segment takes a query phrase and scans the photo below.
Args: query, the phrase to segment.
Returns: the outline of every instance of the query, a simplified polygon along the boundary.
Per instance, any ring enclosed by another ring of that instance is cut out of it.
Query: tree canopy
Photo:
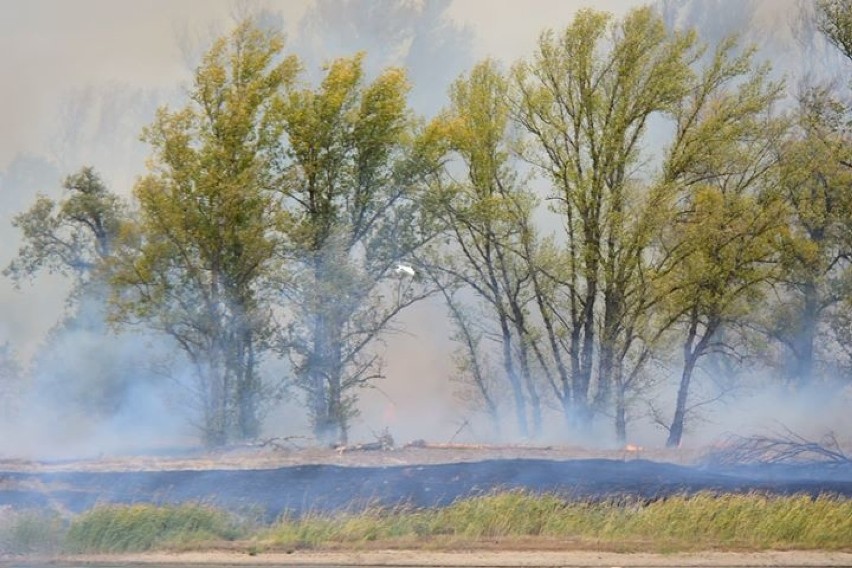
[[[667,446],[679,446],[696,411],[747,380],[738,369],[751,357],[762,379],[801,388],[852,375],[852,287],[852,153],[848,102],[830,86],[804,87],[795,107],[781,105],[786,86],[771,80],[771,69],[734,38],[703,46],[695,31],[675,29],[651,6],[617,17],[593,9],[580,10],[564,28],[543,32],[530,56],[507,68],[492,59],[480,62],[452,83],[443,110],[428,120],[414,115],[409,102],[411,86],[405,69],[370,65],[364,52],[331,60],[317,71],[289,53],[276,26],[246,19],[212,43],[198,64],[182,105],[161,108],[141,136],[152,154],[127,203],[115,195],[90,166],[66,178],[61,199],[38,196],[31,208],[13,219],[23,243],[4,273],[19,285],[43,271],[72,278],[80,306],[109,305],[109,321],[118,330],[134,326],[167,339],[188,366],[178,382],[190,390],[188,414],[208,447],[247,442],[264,434],[264,414],[284,397],[297,401],[317,442],[347,445],[362,391],[385,378],[385,340],[397,330],[401,312],[434,294],[442,298],[455,329],[457,375],[464,400],[486,413],[494,431],[527,439],[544,434],[553,415],[563,436],[586,435],[602,422],[612,424],[616,441],[626,442],[630,422],[643,412],[665,430]],[[848,0],[820,0],[817,24],[830,42],[849,57]],[[445,2],[428,15],[427,36],[442,21]],[[76,380],[86,390],[110,391],[100,379]],[[334,20],[323,2],[314,17]]]

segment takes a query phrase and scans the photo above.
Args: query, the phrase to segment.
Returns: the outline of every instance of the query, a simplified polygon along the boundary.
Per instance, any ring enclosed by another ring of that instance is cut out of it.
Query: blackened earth
[[[494,459],[460,463],[359,467],[324,464],[298,465],[266,469],[226,469],[135,471],[0,471],[0,505],[17,509],[46,508],[75,513],[106,503],[172,503],[201,502],[239,511],[256,511],[271,519],[285,513],[326,512],[356,509],[367,505],[390,506],[405,504],[417,507],[442,506],[462,498],[503,490],[524,489],[536,492],[552,492],[574,500],[599,500],[623,497],[651,500],[677,494],[692,494],[698,492],[758,492],[770,494],[833,494],[852,498],[852,467],[819,465],[768,465],[728,468],[687,466],[643,460],[595,459],[550,460],[546,459]]]

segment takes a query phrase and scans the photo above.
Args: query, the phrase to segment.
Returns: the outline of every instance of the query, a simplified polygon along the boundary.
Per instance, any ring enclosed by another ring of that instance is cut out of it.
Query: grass
[[[705,493],[643,502],[629,498],[599,502],[569,502],[555,495],[513,491],[466,499],[443,508],[369,508],[344,514],[285,517],[268,526],[241,520],[227,512],[201,504],[155,506],[146,504],[100,506],[66,521],[47,513],[6,511],[0,518],[0,551],[15,554],[64,552],[71,553],[116,553],[154,550],[199,549],[225,546],[251,555],[266,551],[302,548],[489,548],[584,549],[663,552],[712,549],[743,550],[793,549],[852,550],[852,500],[838,497],[742,495]]]
[[[65,539],[64,550],[75,553],[98,552],[135,552],[166,548],[186,547],[210,541],[233,540],[244,534],[234,517],[225,512],[205,505],[193,504],[157,506],[146,504],[136,504],[127,506],[113,505],[97,507],[75,518],[71,523]]]
[[[30,510],[18,511],[4,510],[0,516],[0,552],[13,554],[52,553],[60,550],[66,529],[65,525],[58,515],[49,512]]]
[[[665,551],[725,548],[742,549],[852,549],[852,501],[828,496],[813,498],[808,496],[774,497],[756,494],[728,495],[699,494],[691,497],[679,496],[647,503],[627,499],[604,502],[567,502],[554,495],[536,495],[525,492],[510,492],[463,500],[443,509],[370,509],[357,514],[334,516],[313,515],[299,519],[284,518],[262,536],[273,547],[309,548],[342,545],[365,546],[372,542],[402,545],[426,541],[432,546],[457,543],[473,544],[496,540],[503,542],[539,540],[553,546],[561,542],[576,548],[603,547],[608,549]]]

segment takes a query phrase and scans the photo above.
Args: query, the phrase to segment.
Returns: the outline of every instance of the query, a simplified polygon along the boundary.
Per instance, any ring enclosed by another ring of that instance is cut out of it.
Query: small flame
[[[392,403],[388,403],[385,407],[383,411],[383,419],[386,424],[392,424],[396,423],[397,419],[397,410],[396,405]]]

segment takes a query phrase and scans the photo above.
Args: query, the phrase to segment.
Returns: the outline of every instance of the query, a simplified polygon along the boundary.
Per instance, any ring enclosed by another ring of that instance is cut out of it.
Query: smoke
[[[160,104],[181,104],[191,72],[186,37],[200,29],[227,29],[235,8],[231,0],[156,0],[145,3],[118,3],[111,0],[0,0],[0,74],[8,78],[0,95],[0,240],[0,266],[6,266],[16,252],[19,237],[10,220],[30,205],[38,192],[59,198],[61,178],[85,164],[96,167],[112,190],[128,197],[135,178],[143,173],[147,149],[137,138]],[[30,456],[88,454],[193,441],[194,431],[181,414],[188,373],[174,360],[168,373],[158,373],[151,363],[168,360],[174,352],[168,342],[135,333],[113,338],[95,305],[69,312],[66,303],[71,284],[58,276],[42,275],[18,291],[5,279],[0,280],[0,343],[9,342],[32,386],[11,431],[4,425],[0,453]],[[282,22],[288,33],[288,50],[299,54],[314,74],[327,60],[364,49],[371,75],[389,64],[407,68],[412,86],[411,103],[420,114],[431,117],[445,104],[447,88],[455,77],[483,57],[496,57],[507,66],[531,52],[541,30],[565,26],[577,9],[593,3],[540,0],[530,3],[426,0],[364,2],[323,0],[295,2],[280,0],[264,3],[272,22]],[[388,337],[380,348],[386,356],[385,380],[364,391],[352,434],[353,439],[368,439],[385,427],[401,442],[418,438],[438,440],[497,440],[487,418],[471,411],[458,394],[461,387],[453,381],[451,328],[442,302],[437,297],[406,311],[396,323],[405,331]],[[738,30],[760,47],[759,58],[770,59],[792,84],[809,69],[830,74],[835,65],[828,50],[802,38],[813,31],[796,25],[794,0],[755,0],[748,2],[659,2],[669,22],[698,28],[708,43]],[[806,433],[827,425],[849,431],[850,422],[840,402],[849,400],[849,388],[826,400],[824,388],[794,394],[774,385],[714,409],[688,435],[691,443],[707,442],[731,430],[770,428],[775,420]],[[308,432],[299,400],[290,399],[272,406],[263,435],[284,436]],[[647,445],[660,444],[661,433],[641,407],[630,427],[631,439]],[[557,408],[545,408],[544,442],[574,442]],[[604,415],[583,442],[604,445],[613,443],[610,419]],[[591,6],[621,14],[643,2],[631,0],[606,0]],[[268,362],[272,378],[286,377],[286,365]],[[507,423],[500,439],[516,439]]]
[[[756,61],[771,63],[773,76],[778,80],[785,80],[790,93],[794,94],[802,80],[822,82],[836,78],[842,66],[843,56],[825,40],[817,29],[813,21],[815,2],[804,2],[800,0],[706,0],[702,1],[686,0],[660,0],[656,5],[669,25],[684,29],[695,28],[702,41],[713,47],[728,36],[737,35],[741,46],[756,48]]]

